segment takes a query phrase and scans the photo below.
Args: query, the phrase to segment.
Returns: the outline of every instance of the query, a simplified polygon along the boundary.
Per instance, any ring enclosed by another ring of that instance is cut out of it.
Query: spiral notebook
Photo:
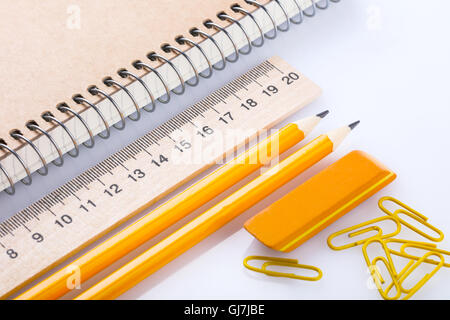
[[[276,37],[277,32],[287,31],[290,25],[302,23],[306,17],[312,17],[318,9],[326,9],[333,0],[321,0],[314,3],[310,0],[275,0],[271,1],[233,0],[126,0],[63,0],[0,2],[0,30],[14,30],[14,32],[1,32],[0,68],[5,76],[0,89],[1,100],[0,111],[0,190],[13,194],[15,184],[19,181],[29,185],[35,172],[45,176],[52,165],[64,166],[64,155],[77,156],[81,148],[94,148],[94,137],[108,138],[110,131],[126,129],[127,121],[138,121],[141,113],[153,111],[159,104],[167,102],[173,94],[182,94],[201,79],[208,78],[257,46],[263,45],[265,39]]]

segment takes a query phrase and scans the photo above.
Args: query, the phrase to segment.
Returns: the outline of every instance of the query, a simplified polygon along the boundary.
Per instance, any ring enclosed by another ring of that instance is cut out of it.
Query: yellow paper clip
[[[407,300],[413,296],[424,284],[432,278],[435,274],[444,264],[444,259],[442,255],[438,253],[434,252],[428,252],[412,265],[408,264],[408,268],[400,274],[399,275],[398,280],[401,290],[408,294],[402,300]],[[404,289],[403,283],[410,275],[413,271],[423,263],[427,263],[429,256],[435,256],[441,259],[440,261],[431,273],[426,274],[419,282],[410,289]]]
[[[396,218],[399,222],[413,231],[426,238],[432,241],[439,242],[443,240],[444,236],[443,232],[438,229],[427,222],[428,218],[422,214],[415,210],[398,200],[392,197],[382,197],[378,203],[380,209],[388,215]],[[399,216],[403,214],[415,220],[436,233],[440,237],[434,237],[420,230],[409,223]],[[383,204],[387,201],[392,202],[403,208],[397,210],[393,212],[389,211]]]
[[[309,281],[317,281],[321,279],[323,275],[322,271],[318,268],[313,266],[298,264],[298,260],[293,259],[279,258],[260,256],[250,256],[245,258],[243,263],[246,268],[253,271],[265,274],[269,276],[278,277],[282,277],[300,280]],[[291,273],[286,273],[267,270],[267,267],[271,266],[280,266],[311,270],[317,272],[317,276],[313,277],[302,276]],[[252,266],[247,263],[252,260],[258,260],[265,261],[260,269]]]
[[[396,300],[400,297],[402,293],[400,285],[397,279],[397,274],[388,248],[383,240],[379,238],[373,238],[375,239],[370,239],[365,242],[362,248],[364,258],[369,269],[370,273],[379,292],[383,299],[388,300]],[[367,247],[373,243],[379,243],[381,246],[385,254],[385,257],[378,256],[371,261],[367,252]],[[382,286],[386,282],[382,277],[377,264],[380,260],[385,266],[391,278],[391,283],[384,290]],[[394,286],[396,288],[396,292],[395,296],[390,297],[389,293]]]
[[[394,216],[394,212],[392,212],[385,207],[384,204],[386,202],[391,202],[402,208],[415,214],[421,217],[425,220],[427,218],[412,208],[397,199],[393,197],[387,196],[380,198],[379,202],[378,200],[378,205],[380,209],[388,215]]]
[[[438,254],[444,256],[449,256],[450,258],[450,251],[448,251],[441,249],[437,248],[436,245],[432,244],[416,243],[412,242],[408,242],[403,245],[402,246],[400,250],[401,256],[414,260],[420,260],[420,257],[417,256],[410,253],[405,252],[409,248],[415,249],[424,250]],[[426,259],[424,262],[431,264],[437,265],[441,262],[434,260],[430,259]],[[450,263],[444,263],[443,266],[447,268],[450,268]]]
[[[410,256],[405,253],[403,249],[404,245],[413,246],[420,246],[420,249],[425,249],[423,250],[431,251],[437,247],[436,244],[432,243],[415,241],[403,239],[394,238],[390,238],[388,239],[384,239],[384,241],[388,248],[390,253],[399,256],[406,258],[415,260],[419,260],[420,258],[421,257]],[[401,244],[399,251],[395,250],[390,247],[389,248],[389,243],[394,243]]]
[[[362,244],[366,242],[367,240],[375,238],[381,239],[390,238],[396,236],[401,230],[401,226],[398,220],[394,217],[389,216],[385,216],[364,222],[360,224],[342,230],[334,233],[329,236],[327,240],[328,245],[331,249],[336,250],[342,250],[357,246]],[[332,244],[332,240],[337,237],[342,235],[347,234],[348,238],[352,238],[372,231],[377,231],[377,234],[355,242],[340,246],[335,246]],[[369,226],[371,225],[386,220],[390,220],[395,223],[397,228],[394,232],[387,234],[383,235],[383,231],[380,227],[376,226]],[[370,227],[363,228],[367,226]]]
[[[425,217],[421,215],[419,216],[413,213],[406,210],[400,209],[395,211],[394,215],[396,216],[399,221],[399,222],[420,235],[432,241],[439,242],[443,240],[444,236],[443,232],[427,222],[428,218]],[[420,230],[404,220],[398,216],[402,214],[403,214],[415,220],[436,233],[440,236],[438,237],[434,237]]]
[[[432,243],[413,241],[401,239],[387,239],[384,243],[397,243],[402,244],[400,251],[388,248],[390,253],[404,258],[411,259],[397,275],[399,285],[402,292],[407,294],[403,299],[407,300],[414,294],[443,266],[448,266],[448,264],[443,263],[442,259],[443,259],[442,253],[450,255],[450,252],[444,250],[438,249],[436,245]],[[422,263],[426,263],[433,264],[437,266],[432,273],[427,275],[412,288],[410,289],[404,289],[403,283],[408,276]],[[421,257],[406,253],[406,248],[414,248],[428,251]],[[428,258],[433,255],[439,257],[440,261],[430,259]],[[392,283],[386,290],[389,292],[393,287]]]
[[[411,257],[402,252],[402,247],[397,251],[389,247],[389,243],[395,243],[403,245],[407,244],[420,245],[429,250],[436,248],[436,245],[432,243],[414,241],[403,239],[389,238],[391,239],[385,239],[384,242],[387,246],[390,254],[398,256],[405,258],[410,259],[410,260],[401,271],[397,274],[397,278],[406,272],[416,261]],[[386,290],[387,294],[395,286],[391,283]],[[402,286],[400,285],[402,292],[406,293]],[[421,259],[418,256],[416,260]]]

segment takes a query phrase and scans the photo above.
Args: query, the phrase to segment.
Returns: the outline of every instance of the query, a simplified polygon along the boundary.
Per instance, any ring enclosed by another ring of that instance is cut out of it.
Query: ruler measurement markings
[[[9,218],[7,222],[6,220],[4,226],[5,228],[8,232],[10,234],[14,237],[14,235],[12,231],[15,231],[15,229],[11,228],[10,220]]]
[[[30,234],[31,232],[31,230],[23,223],[21,223],[22,227],[28,231]]]
[[[140,139],[137,140],[138,145],[140,143],[146,146],[146,148],[150,147],[151,145],[155,144],[155,142],[153,138],[147,135],[145,136],[144,136]]]
[[[24,213],[19,213],[18,216],[19,216],[23,219],[24,223],[28,223],[32,221],[33,221],[32,216],[28,215]]]
[[[228,97],[229,96],[226,96],[224,92],[222,91],[224,90],[219,90],[214,93],[218,98],[221,102],[221,103],[225,103],[226,105],[226,101]]]
[[[111,156],[107,159],[106,163],[110,166],[111,170],[112,173],[119,165],[117,161],[116,162],[116,158],[115,156]]]
[[[43,215],[46,210],[42,208],[46,208],[48,211],[51,206],[45,202],[39,201],[27,208],[21,212],[28,216],[30,218],[30,222],[35,220],[39,221],[39,215]]]
[[[45,200],[42,200],[38,201],[31,206],[27,208],[23,211],[21,212],[26,212],[32,219],[36,214],[36,217],[41,214],[42,214],[46,211],[48,211],[51,207]],[[30,212],[26,211],[29,210]]]
[[[17,216],[18,215],[16,215],[12,217],[11,221],[15,228],[17,228],[17,229],[21,227],[22,225],[21,220],[20,222]]]
[[[28,221],[31,221],[35,219],[39,219],[38,216],[38,215],[42,214],[46,211],[44,205],[43,207],[40,201],[38,202],[37,202],[28,208],[24,209],[23,211],[18,213],[18,214],[22,214],[27,217]]]
[[[127,166],[126,167],[124,163],[128,162],[127,161],[124,156],[122,159],[122,157],[118,157],[118,159],[119,165],[127,171],[129,171],[129,169]]]
[[[236,85],[240,88],[247,88],[251,81],[251,76],[247,75],[244,75],[244,77],[242,77],[241,81],[236,83]],[[255,78],[253,81],[258,84],[257,80]],[[245,90],[248,91],[248,90],[249,89]]]
[[[0,234],[2,238],[7,236],[8,235],[8,231],[6,230],[5,230],[4,226],[0,226]]]
[[[15,220],[17,218],[14,216],[7,222],[11,224],[12,228],[18,229],[20,226],[20,224],[17,224]]]
[[[189,120],[190,118],[190,121],[194,121],[193,120],[198,118],[191,110],[187,110],[187,112],[182,114],[184,115],[182,116],[186,116]]]
[[[218,114],[220,114],[220,113],[216,108],[212,107],[210,108]]]
[[[65,186],[68,190],[69,192],[73,194],[75,193],[82,188],[82,184],[79,182],[80,178],[81,177],[77,177],[77,178],[73,180],[68,182]]]
[[[56,200],[55,195],[57,192],[58,191],[55,191],[53,192],[48,195],[48,199],[49,199],[53,206],[53,207],[57,205],[56,204],[60,203],[58,202],[60,201]]]
[[[128,156],[129,155],[125,154],[124,150],[120,150],[122,151],[117,152],[114,157],[115,161],[117,161],[120,166],[128,160]]]
[[[68,189],[67,185],[65,185],[60,188],[60,193],[64,199],[66,199],[73,195],[72,194]]]
[[[286,74],[284,72],[277,67],[270,63],[269,62],[270,66],[271,66],[275,69],[280,73],[283,75]]]
[[[52,214],[52,215],[56,217],[56,214],[50,209],[47,210]]]
[[[176,130],[175,131],[183,132],[183,130],[181,128],[185,125],[185,121],[184,118],[180,117],[176,116],[178,117],[173,118],[174,125]]]
[[[237,95],[237,92],[235,92],[231,89],[233,88],[226,88],[227,91],[231,93],[232,97],[233,96],[240,101],[241,100],[240,96]]]
[[[150,143],[146,140],[141,140],[136,143],[136,145],[142,150],[141,154],[142,152],[146,153],[151,156],[151,155],[147,150],[147,148],[149,148],[151,144],[151,141]]]
[[[81,199],[76,195],[76,191],[71,190],[69,187],[64,188],[67,190],[65,190],[70,198],[70,196],[71,196],[75,198],[79,201],[81,201]]]
[[[81,189],[81,186],[78,184],[76,184],[75,180],[74,180],[69,183],[68,182],[65,186],[61,187],[63,188],[61,189],[65,191],[67,197],[71,196],[69,195],[73,195],[79,190],[77,189]]]
[[[137,160],[136,156],[132,154],[130,154],[130,156],[133,160]]]
[[[161,133],[163,137],[166,137],[171,134],[175,130],[172,125],[172,121],[170,120],[169,120],[158,128],[158,129]]]
[[[24,212],[16,214],[21,217],[24,221],[29,222],[31,219],[31,217],[26,214]]]
[[[75,194],[77,193],[73,193],[72,196],[76,198],[77,200],[81,202],[81,199]]]
[[[129,149],[130,151],[133,155],[135,157],[141,153],[142,153],[143,149],[139,144],[135,143],[130,145],[129,144]]]
[[[70,196],[74,196],[74,195],[78,189],[82,189],[81,188],[80,186],[75,184],[75,181],[70,181],[72,182],[68,183],[61,187],[61,192],[64,196],[65,198],[69,198]]]
[[[137,154],[136,156],[133,150],[130,154],[130,158],[134,160],[137,160],[137,156],[136,158]],[[140,154],[139,152],[138,154]]]
[[[138,148],[142,150],[143,151],[149,147],[154,143],[146,137],[144,138],[146,139],[140,139],[135,142],[136,148]]]
[[[165,137],[170,137],[170,135],[174,132],[178,130],[178,126],[173,119],[171,119],[161,126],[160,129],[164,136]]]
[[[155,137],[157,141],[160,141],[161,140],[163,136],[160,132],[159,126],[158,128],[154,129],[154,133],[153,131]]]
[[[24,226],[22,222],[18,220],[20,219],[17,218],[17,215],[15,215],[12,220],[14,223],[15,228],[18,229],[19,229]]]
[[[214,102],[215,100],[215,106],[217,106],[224,102],[225,102],[226,105],[225,99],[222,98],[222,97],[219,93],[215,93],[211,95],[211,98]]]
[[[198,126],[194,123],[191,121],[189,121],[190,124],[196,128],[198,128]]]
[[[116,153],[116,160],[117,158],[121,165],[122,164],[123,164],[131,159],[131,158],[127,152],[126,153],[126,149],[124,149]]]
[[[83,188],[89,191],[90,190],[89,186],[92,182],[93,184],[94,179],[92,179],[89,172],[85,172],[87,173],[81,175],[79,178],[81,180],[82,184],[82,188]]]
[[[262,88],[263,87],[259,82],[255,80],[255,84],[256,83]]]
[[[172,118],[170,122],[169,120],[167,123],[167,136],[169,136],[175,132],[179,130],[180,127],[177,120],[173,119]]]
[[[50,193],[49,196],[48,194],[45,198],[46,200],[50,205],[50,207],[54,207],[56,203],[52,197]]]
[[[123,162],[125,161],[121,160],[121,154],[119,153],[120,154],[116,154],[110,159],[111,161],[114,165],[115,169],[119,168],[118,167],[122,166]]]
[[[112,164],[110,159],[109,158],[105,160],[103,165],[107,168],[109,173],[111,174],[109,175],[113,175],[112,171],[115,169],[115,166]]]
[[[189,109],[189,110],[186,111],[188,112],[184,112],[179,115],[182,118],[189,119],[187,120],[192,121],[198,118],[198,114],[197,116],[193,111]]]
[[[240,101],[241,101],[241,98],[234,93],[232,93],[233,96]]]

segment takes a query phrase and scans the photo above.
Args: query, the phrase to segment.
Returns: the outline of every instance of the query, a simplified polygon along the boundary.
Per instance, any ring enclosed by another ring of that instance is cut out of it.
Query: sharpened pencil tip
[[[357,121],[349,125],[349,128],[352,130],[357,127],[360,123],[360,121]]]
[[[318,117],[323,119],[324,118],[328,115],[330,111],[328,110],[325,111],[320,113],[316,115]]]

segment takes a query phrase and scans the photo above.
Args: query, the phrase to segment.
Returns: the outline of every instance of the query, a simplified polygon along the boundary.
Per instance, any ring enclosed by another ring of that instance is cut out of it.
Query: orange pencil
[[[68,267],[79,267],[82,282],[87,280],[164,230],[183,218],[258,169],[305,138],[329,111],[325,111],[315,116],[306,118],[295,123],[288,124],[277,132],[215,171],[183,192],[174,197],[136,222],[102,243],[73,262]],[[63,268],[16,298],[17,299],[57,299],[70,291],[67,285],[67,280],[71,275],[67,268]],[[266,151],[275,151],[270,154]]]
[[[332,152],[359,122],[350,125],[320,136],[284,160],[225,199],[160,242],[119,269],[77,297],[76,300],[97,299],[113,299],[119,296],[156,271],[213,233],[249,208]]]

